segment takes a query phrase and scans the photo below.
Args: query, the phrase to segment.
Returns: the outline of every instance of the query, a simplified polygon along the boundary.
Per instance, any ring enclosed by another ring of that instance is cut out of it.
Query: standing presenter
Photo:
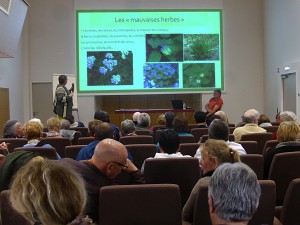
[[[74,90],[73,89],[73,84],[72,86],[69,90],[65,87],[67,83],[68,79],[66,75],[60,75],[58,79],[59,83],[56,88],[55,92],[54,105],[54,113],[58,115],[56,116],[60,119],[62,119],[68,116],[72,115],[73,98],[73,94]]]
[[[220,110],[223,104],[223,101],[221,97],[221,90],[217,89],[213,91],[213,96],[205,106],[207,117],[209,117],[213,115],[216,112]]]

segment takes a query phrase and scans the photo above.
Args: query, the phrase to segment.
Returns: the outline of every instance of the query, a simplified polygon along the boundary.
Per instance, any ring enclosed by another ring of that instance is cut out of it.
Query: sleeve
[[[72,102],[72,98],[73,97],[69,96],[69,92],[68,90],[63,88],[64,87],[58,87],[56,90],[55,95],[57,99],[57,102],[65,103],[66,101],[67,103]]]
[[[145,184],[145,180],[143,174],[138,170],[130,174],[130,184]]]
[[[186,203],[183,208],[182,212],[183,220],[189,222],[193,223],[193,217],[195,204],[201,179],[196,183],[196,184],[192,190],[190,195]]]

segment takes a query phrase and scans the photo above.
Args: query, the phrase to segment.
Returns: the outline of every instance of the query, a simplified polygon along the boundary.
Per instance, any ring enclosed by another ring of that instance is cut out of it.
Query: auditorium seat
[[[46,144],[49,144],[56,149],[56,151],[63,159],[65,156],[65,146],[67,146],[71,145],[71,140],[68,138],[60,138],[56,137],[50,138],[52,137],[48,137],[46,138],[42,138],[41,141]]]
[[[47,147],[17,147],[19,148],[15,148],[14,151],[24,150],[34,152],[38,152],[40,155],[41,156],[45,158],[56,160],[57,158],[57,154],[55,148],[53,147],[45,148]]]
[[[203,136],[201,135],[207,135],[208,133],[208,128],[194,128],[189,132],[195,137],[195,141],[198,142],[199,142],[201,137]]]
[[[200,145],[199,143],[181,143],[180,146],[179,151],[180,151],[182,155],[189,155],[193,158],[196,153],[196,152]]]
[[[276,148],[276,147],[279,143],[279,141],[277,140],[269,140],[265,143],[263,151],[263,156],[268,150],[272,149]]]
[[[78,139],[82,137],[82,133],[78,131],[75,131],[73,139],[71,141],[72,145],[77,145],[78,143]]]
[[[125,185],[105,186],[100,189],[99,204],[99,225],[137,225],[141,224],[146,225],[181,225],[182,223],[180,198],[180,194],[178,185],[172,184],[145,184],[143,185]]]
[[[84,127],[73,127],[69,129],[72,130],[79,131],[81,133],[82,137],[88,137],[88,132],[89,132],[88,128]]]
[[[277,132],[278,128],[278,126],[270,126],[266,127],[262,127],[268,132],[274,133]]]
[[[257,133],[243,134],[241,137],[241,141],[257,141],[258,146],[257,150],[257,154],[261,154],[263,153],[263,149],[265,144],[268,140],[272,140],[273,138],[273,133],[269,132],[265,132],[261,133]]]
[[[31,225],[32,223],[25,219],[19,212],[15,210],[11,204],[10,199],[10,195],[11,191],[9,190],[5,190],[0,193],[0,197],[1,219],[2,225]]]
[[[87,145],[73,145],[69,146],[65,146],[65,157],[68,158],[76,159],[77,156],[79,152],[82,148],[86,146]]]
[[[237,141],[237,143],[241,144],[245,150],[247,154],[257,154],[257,148],[258,146],[257,141]]]
[[[134,165],[140,170],[145,160],[150,157],[154,157],[157,151],[157,145],[153,144],[133,144],[129,145],[125,145],[125,146],[132,156]]]
[[[138,135],[148,135],[153,136],[153,132],[149,130],[137,130],[134,132]]]
[[[123,145],[136,144],[154,144],[154,141],[152,136],[148,135],[138,135],[134,136],[124,136],[120,137],[120,141]]]
[[[191,136],[179,135],[180,143],[195,143],[196,142],[194,136]]]
[[[165,183],[178,184],[180,188],[180,192],[182,207],[183,207],[187,200],[194,186],[200,177],[199,162],[197,158],[187,157],[181,158],[162,158],[146,159],[144,169],[144,175],[146,183],[151,184],[161,184]]]
[[[23,147],[28,142],[27,139],[17,138],[0,138],[0,143],[4,142],[8,143],[8,150],[9,152],[13,152],[14,149],[18,147]]]
[[[87,145],[94,141],[95,141],[95,137],[82,137],[78,139],[78,145]]]
[[[258,154],[246,154],[244,155],[240,155],[241,162],[242,162],[249,166],[256,174],[258,179],[262,180],[263,178],[264,172],[264,160],[262,155]]]

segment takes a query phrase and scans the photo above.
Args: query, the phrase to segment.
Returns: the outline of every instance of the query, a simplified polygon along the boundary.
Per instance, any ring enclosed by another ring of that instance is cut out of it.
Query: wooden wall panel
[[[200,110],[201,102],[201,94],[169,94],[167,95],[123,95],[119,96],[115,95],[111,96],[97,96],[95,100],[96,104],[96,109],[102,109],[108,112],[110,115],[111,122],[119,126],[123,119],[123,115],[119,114],[115,114],[115,110],[120,109],[172,109],[171,100],[174,99],[182,99],[186,104],[188,106],[192,107],[195,111]],[[152,122],[150,126],[156,125],[156,117],[160,114],[156,113],[149,113]],[[185,115],[189,121],[189,123],[194,123],[193,113],[185,113]],[[126,119],[131,119],[133,115],[129,114],[126,114]]]
[[[3,129],[2,129],[6,121],[10,119],[10,115],[9,98],[9,89],[7,88],[0,88],[0,103],[1,107],[0,114],[0,134],[2,137],[3,133]]]

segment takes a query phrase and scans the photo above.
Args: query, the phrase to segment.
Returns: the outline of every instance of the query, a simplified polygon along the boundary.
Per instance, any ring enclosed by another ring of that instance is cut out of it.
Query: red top
[[[219,110],[220,110],[223,104],[223,101],[221,97],[217,98],[212,97],[209,101],[209,105],[208,106],[210,110],[213,110],[216,105],[220,106],[219,107],[218,111]]]

